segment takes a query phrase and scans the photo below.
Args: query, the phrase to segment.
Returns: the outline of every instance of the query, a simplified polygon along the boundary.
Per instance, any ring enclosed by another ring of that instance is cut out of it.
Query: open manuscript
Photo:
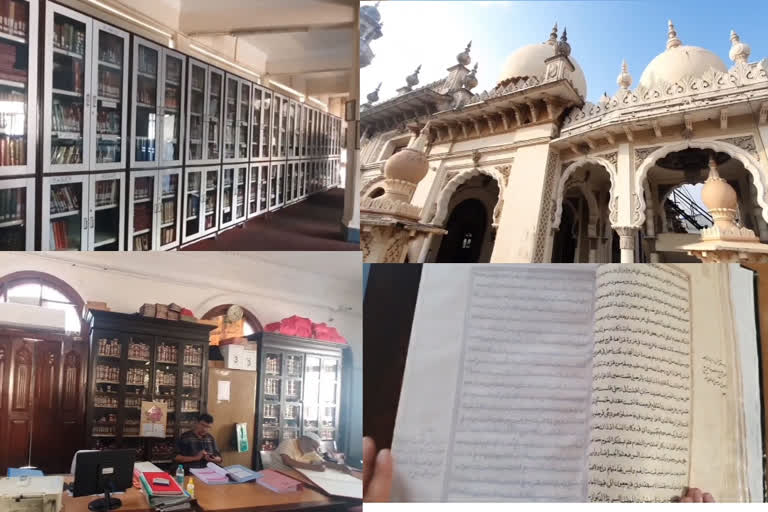
[[[763,501],[763,476],[757,341],[751,272],[737,266],[719,265],[497,265],[491,266],[427,265],[422,274],[392,446],[396,466],[393,501],[577,501],[667,502],[679,497],[687,486],[698,487],[712,493],[717,501]]]

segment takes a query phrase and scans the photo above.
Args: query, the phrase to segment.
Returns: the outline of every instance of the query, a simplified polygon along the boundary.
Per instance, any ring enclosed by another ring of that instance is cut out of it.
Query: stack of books
[[[167,512],[186,510],[191,508],[192,497],[182,489],[176,481],[167,473],[162,471],[151,463],[143,462],[134,464],[134,480],[137,481],[146,494],[150,505],[155,510]]]

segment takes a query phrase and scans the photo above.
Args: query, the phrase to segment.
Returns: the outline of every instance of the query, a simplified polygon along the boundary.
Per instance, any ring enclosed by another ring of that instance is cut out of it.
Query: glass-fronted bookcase
[[[256,445],[260,451],[273,451],[284,439],[296,439],[306,432],[314,432],[327,442],[339,441],[339,426],[341,410],[342,369],[346,345],[288,336],[272,333],[263,333],[259,349],[259,378],[257,434]]]
[[[157,464],[168,464],[172,462],[175,439],[183,432],[192,428],[199,413],[206,410],[207,390],[208,344],[211,326],[189,322],[165,320],[111,312],[91,311],[90,316],[90,358],[86,415],[86,431],[89,449],[118,448],[134,448],[137,452],[137,460],[149,460]],[[168,412],[165,438],[140,437],[141,401],[166,402]]]

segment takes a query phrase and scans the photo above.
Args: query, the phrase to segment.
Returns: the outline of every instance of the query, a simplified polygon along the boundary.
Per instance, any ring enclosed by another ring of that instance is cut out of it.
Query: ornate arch
[[[379,187],[383,187],[383,183],[386,178],[383,174],[373,178],[366,183],[362,188],[360,194],[360,198],[366,198],[374,190]]]
[[[690,140],[682,142],[666,145],[650,153],[636,170],[634,187],[635,191],[643,190],[648,172],[658,159],[662,158],[670,153],[691,148],[700,149],[708,149],[729,154],[733,158],[738,159],[753,178],[753,183],[757,193],[757,200],[762,210],[763,219],[768,223],[768,202],[766,202],[765,193],[766,188],[760,166],[748,152],[734,145],[725,142],[714,140]],[[643,194],[633,193],[633,202],[632,227],[641,228],[645,222],[646,201]]]
[[[496,180],[499,190],[499,196],[493,213],[492,220],[493,224],[497,223],[503,204],[504,181],[500,171],[481,168],[471,168],[460,172],[446,183],[440,192],[436,200],[437,206],[436,211],[432,220],[432,224],[442,226],[446,221],[449,213],[448,208],[451,198],[458,188],[473,177],[483,174],[488,176]]]
[[[588,221],[589,236],[596,236],[596,225],[600,215],[600,210],[594,194],[585,182],[567,184],[565,191],[575,188],[579,190],[586,200],[589,214],[588,215]],[[562,199],[565,200],[565,195]]]
[[[200,318],[208,320],[221,316],[226,315],[228,310],[233,304],[222,304],[212,308]],[[256,316],[246,308],[244,306],[240,306],[243,311],[243,316],[245,319],[257,333],[263,331],[263,326]]]
[[[604,168],[609,175],[610,183],[609,218],[613,223],[616,212],[615,209],[614,195],[615,183],[617,174],[615,165],[604,157],[616,154],[611,155],[593,156],[585,156],[570,164],[563,172],[558,183],[555,196],[555,208],[551,226],[555,229],[559,228],[562,212],[562,204],[566,188],[567,181],[576,171],[589,164],[598,165]]]

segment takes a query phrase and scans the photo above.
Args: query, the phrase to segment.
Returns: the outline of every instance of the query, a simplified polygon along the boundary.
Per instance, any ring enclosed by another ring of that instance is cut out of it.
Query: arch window
[[[0,278],[0,302],[20,303],[39,306],[52,309],[60,310],[65,312],[65,329],[67,333],[81,334],[83,330],[83,323],[82,319],[84,307],[84,301],[75,290],[63,281],[53,276],[38,272],[27,271],[10,274]]]
[[[232,326],[238,329],[236,333],[225,332],[224,320],[228,311],[232,304],[223,304],[213,308],[203,315],[201,319],[210,320],[215,320],[219,322],[219,328],[211,333],[211,345],[218,345],[219,340],[227,337],[231,337],[230,334],[246,337],[252,334],[262,332],[263,328],[261,323],[255,315],[247,309],[241,306],[243,311],[242,326]]]

